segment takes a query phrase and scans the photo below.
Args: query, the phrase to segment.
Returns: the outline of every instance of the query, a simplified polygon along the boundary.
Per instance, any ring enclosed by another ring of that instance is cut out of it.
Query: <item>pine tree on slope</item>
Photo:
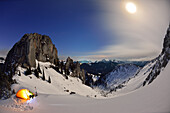
[[[43,75],[42,80],[46,81],[45,80],[45,77],[44,68],[43,71]]]
[[[49,75],[49,77],[48,82],[51,83],[51,79]]]

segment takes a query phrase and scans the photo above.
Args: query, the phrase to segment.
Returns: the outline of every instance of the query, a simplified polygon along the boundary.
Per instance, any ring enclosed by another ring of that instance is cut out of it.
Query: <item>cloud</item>
[[[125,9],[125,5],[129,0],[120,1],[118,0],[104,0],[106,1],[102,1],[102,6],[105,11],[104,13],[100,15],[101,17],[101,21],[104,22],[104,28],[111,33],[114,38],[109,39],[111,43],[110,45],[107,45],[100,50],[92,53],[87,56],[83,56],[86,58],[93,58],[95,55],[99,57],[102,56],[106,56],[106,58],[114,59],[115,58],[125,59],[140,58],[153,58],[157,56],[161,51],[163,43],[163,40],[165,36],[166,30],[170,21],[170,1],[166,0],[146,0],[137,0],[133,1],[137,6],[137,12],[134,14],[129,14]],[[115,41],[115,37],[116,39],[116,44]]]
[[[109,39],[109,45],[102,46],[99,50],[88,53],[80,53],[78,54],[82,56],[70,56],[75,60],[91,60],[96,61],[94,60],[109,59],[122,59],[133,60],[131,59],[138,60],[149,60],[154,58],[158,56],[160,53],[162,49],[163,45],[163,40],[170,22],[170,1],[168,0],[96,0],[98,1],[100,5],[99,6],[101,9],[97,16],[97,20],[98,22],[103,24],[102,29],[108,33],[110,37],[104,37],[107,42]],[[131,14],[126,11],[125,6],[125,4],[129,1],[131,1],[135,3],[137,7],[137,11],[135,14]]]

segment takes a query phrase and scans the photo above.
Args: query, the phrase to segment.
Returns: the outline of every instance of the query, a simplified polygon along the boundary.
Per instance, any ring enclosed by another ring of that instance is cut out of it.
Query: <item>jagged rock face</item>
[[[166,36],[165,36],[163,45],[162,54],[165,54],[169,60],[170,58],[170,26],[169,24],[169,28],[168,28]]]
[[[86,71],[82,70],[81,71],[80,64],[79,62],[74,63],[73,60],[73,58],[72,60],[69,56],[66,61],[65,68],[65,74],[68,75],[72,76],[73,77],[77,77],[81,79],[84,85],[85,81],[85,72]],[[70,75],[70,69],[72,73]]]
[[[142,84],[143,82],[143,86],[144,86],[153,82],[161,72],[166,66],[168,63],[170,59],[170,24],[169,27],[167,30],[167,32],[164,39],[163,48],[161,54],[156,58],[151,61],[147,66],[150,67],[144,74],[143,72],[143,76],[147,76],[146,77],[141,83]],[[138,76],[138,73],[143,71],[143,69],[140,70],[135,73],[135,70],[133,71],[134,68],[131,69],[129,65],[126,69],[124,74],[123,71],[120,67],[112,72],[102,77],[96,82],[96,86],[102,89],[107,89],[111,91],[116,91],[117,87],[119,90],[122,86],[123,88],[124,83],[129,81],[130,79],[126,79],[126,77],[128,78],[129,76],[128,74]],[[120,78],[121,77],[124,81],[125,80],[123,83]],[[152,65],[152,66],[149,65],[153,64]],[[126,76],[127,74],[128,76]],[[119,75],[120,77],[119,79]]]
[[[167,32],[164,39],[163,48],[161,54],[155,59],[154,60],[155,64],[154,65],[152,68],[152,70],[147,77],[143,83],[143,86],[147,84],[148,82],[148,84],[152,83],[155,78],[160,74],[162,68],[165,68],[168,63],[170,59],[170,24],[169,27],[167,30]]]
[[[80,77],[81,75],[80,63],[78,62],[76,62],[74,71],[73,72],[71,76],[76,77]]]
[[[77,62],[76,63],[74,67],[76,68],[72,71],[74,72],[70,75],[73,77],[77,77],[81,79],[84,85],[85,83],[85,72],[83,68],[81,71],[80,64],[81,63]]]
[[[107,90],[114,90],[119,88],[117,87],[121,84],[125,83],[125,82],[130,80],[130,78],[133,78],[140,69],[141,68],[133,64],[121,64],[123,65],[118,65],[114,70],[104,76],[101,77],[96,83],[97,86],[102,89]]]
[[[5,64],[5,70],[9,70],[9,67],[11,67],[20,65],[24,67],[35,67],[36,65],[35,59],[36,60],[44,62],[48,61],[54,64],[55,60],[58,60],[57,50],[55,46],[52,42],[49,36],[37,34],[37,33],[26,34],[22,37],[20,41],[16,43],[13,47],[9,52],[6,59]]]
[[[66,63],[66,70],[67,70],[71,67],[72,69],[73,65],[73,60],[69,57],[68,56]]]

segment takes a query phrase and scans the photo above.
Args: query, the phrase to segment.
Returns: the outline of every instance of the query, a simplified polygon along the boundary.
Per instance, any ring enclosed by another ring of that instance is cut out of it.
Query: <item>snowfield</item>
[[[101,83],[99,84],[99,88],[104,89],[112,90],[113,89],[120,84],[122,84],[122,83],[127,81],[131,79],[130,78],[134,77],[136,73],[140,70],[140,67],[137,66],[132,64],[122,64],[124,65],[120,65],[116,67],[113,71],[101,78]]]
[[[142,87],[141,82],[147,77],[143,73],[147,71],[151,67],[152,63],[143,69],[136,77],[131,79],[126,85],[126,87],[119,91],[122,94],[118,94],[112,98],[102,97],[100,93],[82,84],[80,79],[69,77],[68,81],[60,74],[54,71],[53,69],[49,68],[46,69],[45,66],[48,68],[49,64],[41,64],[41,68],[45,68],[44,69],[47,80],[50,75],[52,83],[50,84],[46,81],[42,81],[41,79],[37,79],[34,74],[27,76],[24,75],[24,69],[20,69],[21,71],[21,76],[15,76],[14,78],[18,81],[19,85],[13,85],[12,89],[18,90],[24,87],[34,92],[36,87],[38,94],[34,99],[26,102],[19,101],[14,94],[10,99],[4,100],[0,100],[0,113],[20,113],[24,112],[35,113],[114,113],[170,113],[170,89],[169,91],[170,77],[169,75],[170,71],[170,63],[168,63],[165,69],[161,71],[160,75],[149,85]],[[76,94],[70,96],[70,92],[75,92]],[[137,88],[140,89],[133,90]]]
[[[138,70],[137,75],[136,75],[132,78],[126,83],[124,85],[126,86],[124,87],[120,90],[119,89],[117,93],[120,95],[120,94],[124,94],[135,90],[139,88],[143,87],[143,83],[144,81],[152,70],[152,68],[155,64],[155,62],[151,63],[153,62],[151,62],[149,63],[142,68],[143,69]]]
[[[51,94],[64,95],[68,95],[72,92],[76,92],[75,93],[83,96],[87,96],[94,97],[95,95],[99,95],[99,93],[95,91],[90,87],[87,86],[81,83],[83,82],[78,78],[74,77],[69,77],[69,75],[67,80],[64,76],[57,72],[52,68],[50,68],[51,63],[47,62],[45,62],[47,63],[39,62],[42,73],[44,68],[45,77],[46,81],[41,80],[42,74],[40,74],[40,78],[37,78],[34,74],[34,73],[30,75],[26,76],[25,76],[24,72],[27,71],[23,68],[19,67],[20,73],[21,71],[21,76],[16,75],[12,78],[15,79],[20,84],[14,84],[12,87],[12,89],[14,89],[17,91],[23,87],[28,89],[33,92],[37,91],[40,94]],[[48,82],[48,81],[49,75],[51,79],[51,83]],[[36,90],[35,88],[36,86]],[[37,64],[38,66],[38,63]]]

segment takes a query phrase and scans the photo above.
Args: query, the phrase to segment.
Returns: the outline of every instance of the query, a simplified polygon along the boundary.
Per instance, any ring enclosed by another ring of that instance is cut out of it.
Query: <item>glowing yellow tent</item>
[[[27,89],[22,89],[18,91],[16,95],[16,97],[27,100],[31,100],[29,99],[34,97],[34,94],[30,91]]]

